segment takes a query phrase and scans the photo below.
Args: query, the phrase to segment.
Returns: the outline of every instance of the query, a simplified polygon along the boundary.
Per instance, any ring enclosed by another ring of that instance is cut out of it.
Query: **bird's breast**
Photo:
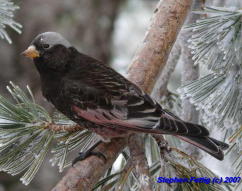
[[[59,98],[61,89],[61,85],[62,81],[61,78],[57,77],[54,75],[44,75],[46,76],[41,76],[41,87],[43,96],[44,96],[48,101],[53,102],[55,101],[55,98]]]

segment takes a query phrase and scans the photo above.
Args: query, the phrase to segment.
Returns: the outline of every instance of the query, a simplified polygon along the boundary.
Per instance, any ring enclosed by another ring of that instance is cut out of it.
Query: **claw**
[[[100,158],[102,158],[105,163],[106,163],[107,159],[105,155],[103,153],[99,152],[91,152],[91,155],[94,155]]]
[[[88,157],[88,152],[80,152],[78,157],[75,158],[72,162],[72,167],[79,161],[81,161]]]
[[[107,159],[104,154],[103,154],[100,152],[95,152],[93,151],[96,147],[98,145],[102,142],[100,141],[98,142],[91,147],[90,149],[85,152],[80,152],[78,157],[75,158],[72,163],[72,167],[79,161],[81,161],[89,157],[90,156],[94,155],[98,157],[103,159],[105,163],[107,160]]]

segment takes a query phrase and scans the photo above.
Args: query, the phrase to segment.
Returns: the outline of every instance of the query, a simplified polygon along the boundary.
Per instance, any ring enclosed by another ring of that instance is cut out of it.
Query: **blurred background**
[[[40,90],[39,77],[31,61],[21,56],[20,53],[25,50],[33,38],[39,33],[49,31],[55,31],[60,33],[82,52],[101,60],[106,64],[110,65],[124,75],[138,46],[142,41],[147,27],[155,6],[158,0],[70,0],[66,1],[54,0],[16,0],[14,1],[20,8],[16,13],[16,20],[23,25],[22,35],[19,35],[9,29],[9,33],[14,43],[11,45],[4,41],[0,41],[0,66],[1,70],[0,75],[0,93],[7,96],[6,87],[10,80],[23,87],[28,84],[33,91],[38,102],[51,110],[51,106],[43,99]],[[46,161],[31,184],[27,187],[21,184],[18,176],[13,177],[9,176],[4,173],[0,173],[0,191],[19,191],[23,190],[30,191],[50,190],[56,184],[63,174],[59,174],[57,168],[51,168],[49,162]],[[208,0],[205,2],[209,5],[223,6],[224,4],[242,7],[240,0]],[[179,87],[180,71],[179,63],[173,76],[173,86]]]

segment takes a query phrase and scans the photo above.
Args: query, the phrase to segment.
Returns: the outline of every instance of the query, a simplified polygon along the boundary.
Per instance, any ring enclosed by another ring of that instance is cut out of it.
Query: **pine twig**
[[[14,18],[14,13],[19,7],[14,4],[15,3],[10,0],[1,0],[0,3],[0,37],[1,39],[5,39],[10,45],[12,42],[11,38],[10,38],[6,29],[8,27],[12,29],[18,33],[20,34],[21,32],[22,25],[15,21],[14,22],[13,16]]]
[[[127,161],[125,166],[123,170],[122,171],[120,178],[121,182],[120,180],[117,186],[116,185],[117,191],[123,191],[124,186],[126,182],[125,182],[132,171],[134,167],[133,163],[132,158],[129,158]]]
[[[148,163],[146,159],[144,147],[144,140],[142,136],[137,134],[134,134],[129,137],[129,142],[128,146],[129,146],[131,158],[133,165],[135,168],[135,173],[138,177],[136,178],[139,180],[140,188],[141,191],[151,191],[152,189]]]
[[[183,65],[182,72],[182,85],[183,85],[191,81],[196,80],[199,76],[199,70],[198,65],[194,65],[194,61],[192,60],[192,56],[191,51],[189,48],[188,40],[192,34],[192,32],[185,30],[181,32],[182,45],[183,43],[182,52]],[[198,121],[198,115],[199,115],[194,106],[190,103],[188,99],[184,99],[182,102],[182,119],[186,121],[191,121],[195,123],[199,122]],[[192,6],[192,10],[196,10],[201,9],[204,5],[204,4],[203,0],[197,0],[199,1],[194,1]],[[200,18],[200,15],[192,14],[186,19],[186,24],[190,24],[195,22],[196,20]]]
[[[63,131],[64,132],[74,132],[82,130],[86,129],[85,128],[80,126],[76,124],[70,125],[57,124],[51,123],[46,123],[48,122],[44,123],[43,126],[42,124],[43,128],[51,130],[55,132]]]

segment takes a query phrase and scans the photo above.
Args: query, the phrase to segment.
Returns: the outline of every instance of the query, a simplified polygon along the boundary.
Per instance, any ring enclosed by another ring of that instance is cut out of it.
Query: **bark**
[[[58,184],[51,190],[54,191],[89,191],[95,184],[105,172],[113,163],[120,153],[116,151],[120,151],[123,150],[126,144],[128,143],[123,139],[115,139],[110,143],[104,143],[99,146],[98,147],[98,151],[101,152],[106,156],[107,160],[105,161],[102,159],[95,156],[92,156],[74,165],[74,167],[70,168],[66,174]]]
[[[74,132],[82,130],[86,129],[85,128],[80,126],[76,124],[72,125],[63,125],[51,123],[45,123],[42,125],[40,125],[46,129],[49,129],[54,132]]]
[[[116,187],[117,189],[114,191],[123,191],[124,189],[125,183],[124,185],[125,181],[122,180],[127,180],[129,175],[132,171],[133,167],[132,159],[130,158],[129,157],[128,161],[127,161],[125,166],[120,177],[121,180]],[[104,186],[103,190],[107,190]]]
[[[157,7],[154,12],[154,16],[151,24],[146,35],[142,45],[136,54],[134,58],[132,66],[129,69],[129,79],[133,82],[142,87],[145,92],[150,92],[152,90],[158,74],[160,70],[162,70],[165,65],[167,59],[169,55],[171,49],[176,39],[177,35],[180,30],[187,13],[190,8],[191,0],[174,0],[172,1],[160,1]],[[159,17],[159,20],[154,19]],[[139,75],[132,75],[137,74]]]
[[[171,48],[183,23],[190,8],[191,0],[175,0],[171,1],[160,1],[156,9],[146,36],[142,46],[136,54],[128,74],[130,80],[140,86],[146,92],[150,93],[154,85],[154,83],[160,71],[164,66],[168,57]],[[105,164],[101,159],[93,156],[77,163],[74,168],[70,168],[66,174],[53,190],[54,191],[68,191],[82,190],[89,191],[104,174],[107,169],[110,168],[117,156],[127,144],[127,139],[113,139],[110,144],[104,143],[99,145],[95,150],[101,152],[108,158]]]
[[[145,155],[144,144],[144,140],[142,136],[138,134],[134,134],[129,137],[129,146],[131,158],[133,164],[132,164],[135,168],[135,174],[138,176],[136,177],[139,181],[140,190],[143,191],[151,191],[152,189],[152,183],[150,178],[149,169],[148,163]]]
[[[165,66],[156,82],[154,89],[152,93],[152,97],[156,99],[159,102],[163,96],[166,96],[168,92],[167,86],[170,79],[171,75],[174,71],[177,64],[180,58],[181,54],[181,47],[180,42],[181,41],[177,40],[172,49],[166,65]],[[179,40],[179,37],[178,38]]]

